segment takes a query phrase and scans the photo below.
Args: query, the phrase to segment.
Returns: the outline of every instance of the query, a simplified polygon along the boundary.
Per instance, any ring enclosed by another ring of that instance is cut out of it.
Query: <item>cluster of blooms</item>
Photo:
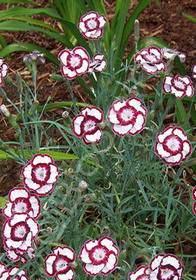
[[[141,100],[134,98],[129,99],[120,101],[120,100],[115,101],[109,109],[107,116],[107,120],[112,123],[112,131],[119,136],[124,136],[127,134],[134,135],[140,132],[143,128],[145,124],[145,120],[147,112],[146,108],[142,104]],[[155,151],[158,156],[166,163],[170,165],[178,165],[190,155],[192,150],[191,144],[187,136],[182,128],[178,127],[172,127],[170,126],[161,133],[158,133],[155,145]],[[82,109],[80,114],[75,117],[72,122],[72,129],[74,134],[78,137],[82,137],[85,144],[97,143],[101,141],[103,135],[101,130],[101,126],[103,121],[103,112],[99,108],[92,106],[94,107],[86,107]]]
[[[184,62],[186,58],[185,54],[175,50],[164,48],[160,49],[156,47],[148,47],[150,48],[140,50],[135,56],[134,58],[135,62],[139,63],[142,69],[146,71],[147,74],[154,74],[161,71],[166,70],[167,66],[163,59],[170,60],[174,59],[177,55],[180,58],[181,62]],[[163,89],[164,93],[168,94],[172,94],[176,96],[177,98],[181,98],[185,96],[190,97],[192,97],[194,93],[194,89],[193,84],[190,78],[191,77],[177,75],[174,77],[167,75],[166,74],[163,83]],[[195,65],[193,68],[193,72],[194,74],[194,69]]]
[[[21,260],[23,262],[28,261],[24,255],[27,254],[31,258],[33,258],[35,253],[34,248],[36,248],[35,240],[39,232],[39,226],[36,220],[39,216],[41,211],[41,206],[40,201],[37,195],[41,196],[47,194],[52,191],[54,185],[58,179],[59,171],[52,158],[48,155],[36,154],[23,168],[22,172],[24,187],[18,187],[14,188],[9,192],[8,201],[2,212],[7,219],[4,224],[2,234],[6,251],[7,257],[13,261]],[[30,193],[31,190],[35,193]]]
[[[149,267],[145,266],[141,266],[135,271],[129,274],[129,280],[157,280],[182,280],[183,267],[179,259],[175,256],[171,254],[163,255],[165,254],[159,254],[153,258],[150,263]]]
[[[196,216],[196,186],[195,186],[192,191],[192,196],[194,200],[193,207],[193,211]]]
[[[112,131],[119,136],[125,136],[126,134],[135,135],[143,130],[147,113],[146,109],[142,104],[142,100],[135,98],[131,98],[127,100],[116,100],[110,107],[107,114],[107,119],[112,125]],[[175,128],[168,127],[164,132],[158,134],[155,146],[156,154],[168,164],[172,165],[176,165],[187,158],[191,152],[191,145],[183,130],[177,127]],[[77,47],[72,50],[64,50],[60,52],[59,59],[62,64],[61,73],[70,80],[86,72],[101,71],[106,68],[106,61],[103,60],[103,54],[97,54],[93,57],[93,61],[90,63],[89,55],[86,50],[80,47]],[[72,122],[72,132],[78,137],[82,137],[85,144],[98,143],[102,140],[103,134],[101,129],[103,121],[103,113],[98,107],[86,107],[82,109],[80,114],[75,117]],[[150,75],[161,71],[166,70],[167,66],[165,60],[173,60],[177,55],[183,63],[186,58],[185,54],[178,51],[166,48],[159,49],[153,46],[148,48],[143,49],[136,53],[134,60]],[[81,31],[84,37],[88,39],[99,39],[103,34],[103,28],[106,23],[106,19],[103,15],[99,16],[96,12],[90,12],[81,17],[78,27]],[[186,96],[189,97],[193,96],[194,90],[191,79],[187,76],[176,75],[174,78],[166,74],[163,83],[163,91],[167,94],[172,94],[179,98]]]
[[[143,128],[145,124],[145,120],[147,112],[146,108],[142,105],[142,101],[136,98],[131,98],[127,100],[121,100],[123,101],[118,100],[113,103],[109,109],[107,116],[107,120],[112,123],[112,131],[116,134],[120,136],[124,136],[128,134],[134,135],[140,132]],[[74,134],[78,137],[82,137],[85,144],[97,143],[101,141],[102,137],[102,132],[100,127],[103,121],[103,112],[99,108],[92,106],[94,107],[86,107],[81,109],[81,113],[74,118],[72,122],[72,129]]]
[[[73,49],[67,49],[63,50],[59,53],[58,58],[62,64],[61,71],[62,75],[71,80],[87,72],[102,72],[106,68],[107,62],[104,58],[103,54],[98,53],[94,55],[91,62],[90,56],[87,51],[82,47],[78,46]],[[82,34],[85,38],[93,40],[98,39],[103,35],[103,28],[107,21],[104,15],[99,16],[97,12],[92,11],[88,13],[81,17],[79,22],[78,27],[81,30]]]
[[[119,254],[119,250],[114,244],[114,240],[108,237],[104,237],[98,240],[89,240],[85,242],[80,251],[79,255],[79,259],[84,262],[84,268],[85,272],[93,276],[100,274],[106,275],[113,271],[116,267],[117,263],[117,259]],[[65,246],[63,247],[59,246],[54,248],[52,254],[48,255],[45,260],[45,271],[47,275],[51,277],[55,275],[55,280],[62,280],[60,279],[69,280],[74,280],[74,267],[76,266],[75,261],[76,258],[74,250],[72,248]]]
[[[18,280],[28,280],[29,278],[27,277],[27,273],[25,269],[22,269],[22,270],[17,266],[15,266],[9,269],[7,269],[5,265],[1,262],[0,263],[0,279],[5,280],[11,280],[9,279]]]
[[[134,58],[135,62],[139,63],[142,69],[146,71],[147,74],[151,75],[161,71],[166,70],[167,66],[164,60],[172,60],[177,56],[180,58],[181,62],[184,62],[186,58],[186,55],[176,50],[165,48],[160,49],[157,47],[151,46],[151,47],[143,49],[137,52]]]

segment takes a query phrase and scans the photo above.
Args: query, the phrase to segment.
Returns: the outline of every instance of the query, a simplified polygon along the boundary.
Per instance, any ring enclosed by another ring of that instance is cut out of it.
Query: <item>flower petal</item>
[[[151,261],[149,266],[150,270],[154,271],[156,269],[160,266],[161,262],[165,255],[163,254],[159,254],[155,256]]]
[[[117,262],[117,258],[116,254],[112,253],[110,253],[106,264],[104,268],[102,269],[101,273],[105,275],[111,272],[115,269]]]
[[[140,280],[145,280],[144,276],[146,275],[146,280],[150,279],[149,278],[149,276],[145,273],[148,268],[149,267],[144,266],[140,266],[137,270],[131,273],[129,273],[129,280],[137,280],[142,279]]]
[[[50,193],[53,189],[53,184],[45,184],[47,185],[42,185],[42,186],[35,190],[37,195],[42,196],[44,196]]]
[[[88,131],[84,133],[83,138],[83,140],[85,144],[98,143],[101,141],[102,137],[103,137],[102,132],[98,127],[95,127],[94,130],[92,130],[88,132]]]
[[[104,264],[95,265],[93,264],[85,264],[84,267],[85,272],[91,275],[92,276],[99,275],[97,274],[101,273],[102,269],[104,268]]]
[[[176,256],[169,254],[167,254],[161,261],[161,266],[166,266],[168,265],[173,266],[177,271],[180,267],[181,269],[181,264],[179,260]]]
[[[85,115],[80,114],[78,115],[73,119],[72,124],[72,129],[73,133],[78,137],[81,137],[83,133],[82,126],[82,122],[83,122],[85,117],[83,116]]]
[[[112,131],[118,135],[119,136],[124,136],[132,129],[133,125],[134,124],[122,125],[114,124],[112,127]]]
[[[51,277],[55,274],[54,267],[54,263],[57,257],[55,254],[50,254],[50,255],[46,257],[45,262],[45,270],[46,274],[50,276]]]
[[[70,266],[69,268],[66,272],[62,271],[57,272],[55,276],[55,279],[60,280],[73,280],[74,278],[74,273],[73,268],[72,270]]]
[[[98,108],[93,106],[91,107],[86,107],[81,110],[81,113],[84,115],[90,116],[95,118],[98,122],[102,122],[103,120],[103,112]]]
[[[109,251],[113,251],[117,256],[119,254],[119,250],[114,244],[114,240],[108,237],[104,237],[100,239],[99,242],[102,246],[106,247]]]

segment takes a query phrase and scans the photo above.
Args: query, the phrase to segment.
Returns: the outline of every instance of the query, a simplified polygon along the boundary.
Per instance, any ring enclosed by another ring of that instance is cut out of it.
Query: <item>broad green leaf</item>
[[[50,151],[44,150],[40,150],[36,153],[47,154],[52,156],[54,160],[74,160],[79,159],[79,157],[73,154],[69,154],[60,152]],[[9,158],[15,158],[13,157],[5,151],[0,150],[0,160],[5,160]],[[26,150],[24,152],[26,156],[30,158],[31,157],[30,153]],[[16,150],[14,149],[10,149],[10,151],[14,154],[16,154]],[[17,156],[18,154],[20,155],[21,153],[18,149],[17,151]]]
[[[6,208],[5,207],[5,205],[8,201],[9,200],[3,197],[0,197],[0,209]]]
[[[194,22],[195,24],[196,22],[196,17],[194,17],[183,12],[182,11],[182,15],[188,19]]]
[[[45,15],[49,17],[60,17],[55,9],[47,8],[33,8],[35,9],[20,7],[13,7],[15,8],[11,8],[1,11],[0,14],[0,19],[1,21],[4,20],[12,18],[12,17],[20,15],[21,17],[22,15],[25,16],[29,15],[41,14]]]
[[[0,33],[0,43],[3,49],[6,45],[6,42],[2,35]]]
[[[25,4],[26,3],[35,5],[39,6],[40,4],[30,0],[0,0],[0,5],[1,3],[4,4]]]
[[[178,124],[184,128],[185,130],[189,130],[191,127],[190,125],[188,116],[184,106],[182,100],[181,100],[177,98],[176,97],[175,106],[175,115],[177,119]]]
[[[60,17],[56,10],[51,8],[30,9],[19,7],[14,7],[16,8],[11,8],[4,11],[0,12],[0,19],[1,21],[7,19],[9,19],[15,16],[22,15],[27,16],[25,15],[29,15],[42,14],[52,18],[58,21],[63,25],[64,25],[68,28],[78,41],[78,43],[82,46],[88,51],[91,56],[92,54],[91,49],[90,49],[88,44],[81,34],[76,25]],[[66,46],[71,49],[73,46],[70,41],[68,41],[65,37],[58,34],[59,36],[55,36],[58,35],[55,33],[47,33],[50,32],[43,29],[38,30],[38,27],[34,27],[34,29],[31,25],[32,29],[31,30],[33,30],[44,33],[45,34],[61,42]],[[19,31],[19,26],[13,26],[6,27],[6,24],[1,23],[4,28],[3,30],[13,30],[14,27],[16,29],[15,30]],[[30,30],[26,27],[27,29],[25,30]],[[25,26],[23,30],[22,28],[23,31],[25,28]]]
[[[64,101],[60,102],[57,102],[45,105],[42,105],[37,107],[37,112],[47,111],[52,110],[59,108],[73,107],[71,106],[73,106],[73,102],[71,101]],[[88,106],[92,106],[91,104],[76,102],[76,106],[80,108],[82,108]],[[16,120],[17,122],[21,120],[21,114],[19,114],[16,116]]]
[[[11,53],[19,51],[23,51],[30,52],[34,50],[39,50],[41,54],[42,53],[45,53],[47,59],[48,59],[56,65],[59,66],[60,64],[59,60],[52,54],[48,51],[36,45],[31,44],[27,43],[15,43],[8,45],[1,50],[0,51],[0,57],[4,57]]]
[[[118,0],[116,6],[114,18],[113,18],[111,26],[111,33],[112,39],[115,35],[115,40],[116,46],[119,46],[122,42],[123,31],[125,26],[125,23],[129,6],[130,2],[130,0]]]
[[[115,55],[114,60],[114,66],[116,70],[119,69],[120,65],[121,65],[121,61],[123,57],[127,42],[130,35],[133,29],[135,21],[135,19],[137,19],[140,13],[144,10],[146,6],[152,2],[152,0],[140,0],[138,5],[134,11],[129,18],[124,27],[123,33],[121,37],[122,37],[122,41],[121,39],[120,44],[117,45],[118,49],[118,50]],[[121,1],[127,1],[125,0],[118,0]],[[119,24],[122,24],[120,21]],[[117,37],[117,34],[116,35]]]
[[[73,46],[66,38],[58,33],[50,31],[47,30],[36,26],[30,25],[28,23],[20,22],[22,21],[10,20],[6,20],[8,21],[1,22],[0,25],[0,30],[9,31],[32,31],[32,30],[45,34],[50,37],[56,40],[57,40],[69,48],[72,48]]]
[[[24,16],[14,16],[13,19],[16,20],[27,22],[32,24],[37,25],[41,27],[47,28],[47,29],[57,33],[59,33],[59,31],[58,31],[50,25],[43,22],[44,21],[39,20]]]
[[[77,156],[73,154],[64,153],[62,152],[50,151],[46,150],[48,149],[44,150],[43,149],[36,152],[42,154],[47,154],[51,156],[55,160],[78,160],[80,159],[79,156]],[[9,155],[11,154],[6,153],[6,151],[0,150],[0,160],[4,160],[12,158],[14,159],[14,156]],[[92,160],[88,159],[82,159],[86,162],[94,166],[97,166],[97,163]],[[22,155],[21,151],[19,150],[17,150],[17,154],[15,149],[9,149],[9,151],[18,156],[18,155]],[[23,152],[26,156],[26,157],[30,159],[31,157],[29,151],[25,150]],[[99,168],[103,169],[104,168],[100,165],[98,165]]]

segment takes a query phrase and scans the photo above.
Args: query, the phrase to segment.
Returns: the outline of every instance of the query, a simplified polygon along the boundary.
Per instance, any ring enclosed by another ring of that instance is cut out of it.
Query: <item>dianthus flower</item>
[[[37,50],[33,50],[31,53],[24,55],[23,60],[23,62],[29,61],[27,62],[32,65],[33,62],[38,62],[36,63],[41,62],[43,65],[45,62],[45,54],[43,53],[41,53]]]
[[[129,280],[150,280],[149,273],[149,268],[146,266],[140,266],[137,270],[131,273],[129,273]]]
[[[80,22],[78,23],[78,27],[81,31],[83,36],[88,39],[94,40],[95,39],[99,39],[103,34],[103,28],[107,21],[104,15],[98,15],[98,13],[94,11],[92,11],[87,13],[80,18]]]
[[[100,72],[104,71],[107,65],[107,61],[102,59],[104,58],[104,55],[103,54],[96,54],[93,56],[93,60],[90,63],[88,72],[94,72],[92,71]]]
[[[184,76],[176,75],[174,78],[168,75],[165,75],[162,87],[163,87],[163,89],[164,93],[168,94],[172,94],[176,96],[177,98],[181,98],[185,96],[190,97],[192,97],[194,93],[194,90],[193,85],[191,80],[188,76]]]
[[[112,131],[119,136],[124,136],[128,134],[134,135],[140,132],[143,128],[145,124],[145,120],[147,112],[146,107],[142,106],[142,102],[140,99],[134,98],[129,98],[131,99],[119,101],[121,100],[119,100],[115,101],[109,109],[107,116],[108,121],[112,123]]]
[[[163,280],[181,280],[182,278],[183,267],[180,261],[175,255],[169,254],[163,255],[165,254],[158,254],[158,255],[154,257],[151,261],[149,266],[150,272],[150,280],[158,280],[156,279]]]
[[[32,248],[32,244],[34,241],[39,232],[39,226],[37,222],[27,214],[14,214],[11,218],[7,219],[4,225],[2,234],[4,239],[4,244],[7,249],[11,249],[13,250],[17,249],[17,251],[22,252],[27,252],[29,248]]]
[[[85,272],[93,276],[100,274],[106,275],[113,271],[116,267],[119,250],[114,244],[114,240],[110,238],[106,237],[104,237],[98,240],[89,240],[85,242],[85,243],[82,247],[79,254],[79,259],[85,263],[84,268]]]
[[[34,259],[35,255],[35,250],[31,247],[30,247],[26,250],[28,251],[23,252],[16,249],[11,249],[11,248],[6,250],[6,252],[7,258],[15,262],[15,261],[19,261],[19,260],[23,263],[29,262],[28,261],[28,260],[26,256],[27,256],[27,254],[30,259]],[[36,246],[36,245],[33,240],[32,243],[32,244],[35,248]]]
[[[57,182],[59,174],[58,168],[54,163],[54,161],[51,156],[47,155],[37,154],[27,163],[27,165],[23,167],[22,171],[23,181],[24,185],[30,190],[34,191],[37,195],[42,196],[48,194],[52,191],[54,184]]]
[[[0,58],[0,86],[4,85],[3,84],[3,79],[5,79],[7,77],[8,73],[8,65],[5,61],[4,63],[4,59],[2,58]]]
[[[145,70],[147,74],[154,74],[158,72],[162,71],[166,69],[166,65],[164,61],[162,59],[162,54],[160,49],[152,46],[146,49],[143,49],[136,53],[135,57],[134,58],[135,62],[139,63],[143,70]]]
[[[129,274],[129,280],[182,280],[182,277],[183,267],[178,258],[175,256],[171,254],[165,254],[167,255],[161,254],[159,254],[153,258],[150,263],[149,267],[145,266],[141,266],[135,271]]]
[[[62,65],[61,69],[60,69],[63,76],[64,76],[68,79],[73,79],[87,72],[89,68],[90,58],[88,52],[83,48],[78,46],[73,49],[67,49],[63,50],[59,53],[58,58],[60,61]]]
[[[184,160],[191,154],[192,148],[187,136],[182,128],[169,126],[170,127],[166,128],[163,132],[157,134],[157,137],[155,145],[155,151],[158,156],[166,163],[170,165],[177,165],[181,163]]]
[[[101,141],[102,137],[102,132],[99,126],[103,121],[103,113],[99,108],[95,107],[86,107],[82,109],[81,108],[81,113],[79,114],[73,119],[72,124],[72,130],[74,134],[78,137],[82,137],[85,144],[97,143]]]
[[[11,280],[9,279],[18,280],[28,280],[29,278],[27,277],[27,273],[25,269],[20,270],[20,267],[16,266],[15,266],[11,268],[6,270],[1,276],[1,279],[4,280]]]
[[[24,187],[16,187],[18,188],[13,188],[9,193],[8,197],[8,201],[6,204],[4,210],[3,208],[3,213],[5,217],[10,218],[13,214],[18,213],[26,213],[30,216],[35,219],[40,215],[41,207],[40,201],[38,197],[34,194],[29,193]]]
[[[196,66],[195,64],[192,68],[192,74],[193,78],[195,78],[196,80]]]
[[[63,247],[59,246],[54,249],[53,248],[53,253],[47,256],[44,262],[45,264],[45,272],[49,277],[55,276],[55,280],[70,280],[74,279],[74,272],[73,268],[75,261],[75,253],[73,249],[69,247],[65,246]]]
[[[162,48],[161,50],[162,56],[166,59],[171,60],[175,59],[176,56],[178,56],[181,62],[185,62],[186,58],[186,54],[173,49],[167,48]]]

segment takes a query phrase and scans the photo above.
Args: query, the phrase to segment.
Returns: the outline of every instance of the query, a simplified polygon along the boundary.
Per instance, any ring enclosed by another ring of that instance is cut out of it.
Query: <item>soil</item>
[[[193,64],[196,64],[196,24],[182,16],[182,11],[188,14],[196,17],[196,0],[155,0],[139,15],[140,27],[140,38],[151,37],[157,37],[164,40],[172,48],[180,51],[186,53],[187,58],[184,64],[187,74],[191,76],[191,69]],[[61,73],[51,62],[46,61],[46,64],[38,66],[38,86],[41,93],[39,100],[40,104],[44,104],[50,94],[52,102],[63,101],[71,100],[70,99],[66,84],[62,82],[55,82],[50,79],[51,72]],[[51,52],[57,56],[60,51],[64,48],[60,43],[36,32],[1,32],[7,44],[15,42],[35,43]],[[9,190],[19,185],[21,181],[20,176],[21,166],[17,164],[12,160],[7,160],[0,163],[0,196],[4,196],[8,194]],[[19,71],[24,79],[28,81],[29,74],[22,60],[25,52],[12,53],[8,61],[9,67],[9,74],[14,80],[17,71]],[[0,138],[5,142],[14,140],[14,132],[12,128],[5,117],[1,114],[0,119]],[[114,14],[116,1],[110,0],[104,0],[109,19],[112,20]],[[88,96],[81,92],[79,86],[74,86],[74,95],[78,101],[88,101]],[[13,90],[11,86],[6,86],[6,91],[10,99],[17,103],[17,94]],[[134,37],[131,33],[126,52],[129,52],[134,46]],[[140,0],[132,0],[130,5],[129,12],[130,16]],[[44,17],[40,18],[54,27],[58,28],[57,23]],[[37,0],[43,8],[48,7],[48,0]],[[0,10],[5,9],[5,5],[0,4]],[[62,111],[57,110],[55,114],[61,115]],[[2,99],[0,99],[0,103],[7,103]],[[0,223],[4,217],[0,216]],[[157,3],[160,1],[161,7]],[[11,109],[9,104],[7,108]]]

